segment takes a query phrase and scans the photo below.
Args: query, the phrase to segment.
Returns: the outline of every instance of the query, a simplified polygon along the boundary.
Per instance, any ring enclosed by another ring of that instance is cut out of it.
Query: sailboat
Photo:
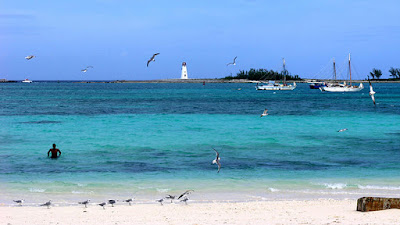
[[[268,81],[268,84],[263,84],[259,85],[258,82],[255,88],[257,89],[255,90],[293,90],[296,88],[296,84],[294,81],[293,85],[288,85],[286,81],[286,76],[288,72],[286,69],[286,65],[284,57],[283,59],[283,69],[282,73],[284,76],[283,84],[275,83],[275,81]]]
[[[351,78],[351,57],[349,53],[349,58],[348,62],[350,78],[349,83],[348,85],[346,82],[340,83],[327,83],[326,86],[325,86],[318,88],[322,91],[333,92],[356,92],[362,90],[364,87],[362,83],[361,82],[359,86],[352,85]],[[334,79],[336,80],[336,71],[335,64],[334,62],[334,67],[335,75]]]

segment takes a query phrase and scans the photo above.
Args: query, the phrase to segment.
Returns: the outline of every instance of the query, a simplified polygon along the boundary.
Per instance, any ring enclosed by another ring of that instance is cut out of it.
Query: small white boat
[[[32,81],[28,79],[26,79],[21,82],[23,83],[32,83]]]
[[[257,84],[255,88],[257,89],[255,90],[294,90],[296,87],[297,86],[295,82],[293,82],[293,85],[288,85],[286,81],[286,76],[288,73],[287,69],[286,71],[286,65],[284,57],[283,59],[283,69],[282,73],[284,78],[282,84],[275,83],[275,81],[268,81],[268,83],[266,84]]]
[[[350,81],[348,85],[346,82],[341,83],[343,84],[337,83],[329,83],[325,85],[327,86],[323,86],[319,88],[321,91],[334,92],[356,92],[362,90],[364,87],[362,83],[361,82],[359,86],[352,85],[351,82],[351,58],[349,53],[348,65],[349,67]],[[336,74],[335,61],[334,64],[335,78],[336,80]]]
[[[333,84],[329,84],[326,86],[318,88],[322,91],[335,92],[356,92],[362,90],[364,87],[362,83],[358,86],[347,85],[345,81],[344,83],[340,84],[341,83]]]
[[[279,84],[275,83],[275,81],[270,81],[266,84],[262,84],[262,85],[257,84],[256,86],[256,90],[294,90],[296,87],[297,86],[295,82],[294,81],[293,85],[289,85]]]

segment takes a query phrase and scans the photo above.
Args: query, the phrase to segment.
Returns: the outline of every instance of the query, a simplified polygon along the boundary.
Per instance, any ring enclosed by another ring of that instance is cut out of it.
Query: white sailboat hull
[[[281,85],[258,85],[256,86],[256,90],[275,90],[273,91],[280,90],[294,90],[296,88],[296,84],[295,83],[292,85],[285,85],[287,86]]]
[[[359,83],[361,84],[357,87],[353,86],[347,86],[349,85],[343,86],[328,86],[318,88],[322,91],[333,92],[356,92],[362,90],[364,87],[362,83]]]

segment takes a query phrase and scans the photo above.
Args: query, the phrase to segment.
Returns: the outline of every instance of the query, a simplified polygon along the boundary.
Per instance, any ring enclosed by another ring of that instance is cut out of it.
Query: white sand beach
[[[13,225],[26,224],[83,224],[87,225],[92,224],[180,224],[184,225],[193,224],[311,224],[400,224],[400,210],[394,209],[371,212],[360,212],[356,211],[356,200],[339,200],[323,199],[325,200],[295,201],[265,201],[230,203],[205,203],[171,204],[167,203],[162,206],[158,204],[134,204],[130,206],[120,203],[112,207],[108,204],[105,209],[97,205],[92,204],[85,208],[81,205],[71,206],[54,206],[49,209],[45,207],[20,206],[0,206],[0,218],[1,224],[9,224]]]

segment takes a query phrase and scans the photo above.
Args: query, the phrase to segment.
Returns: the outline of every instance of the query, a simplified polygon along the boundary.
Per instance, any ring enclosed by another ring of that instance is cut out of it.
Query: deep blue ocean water
[[[38,82],[30,84],[16,83],[0,84],[0,187],[2,191],[0,202],[7,204],[14,198],[37,200],[57,199],[63,203],[85,198],[100,199],[116,196],[134,195],[145,200],[190,189],[196,189],[195,198],[205,200],[216,199],[247,199],[338,198],[356,198],[369,194],[399,197],[400,183],[400,84],[373,84],[378,105],[373,105],[368,93],[368,83],[363,91],[355,93],[322,93],[318,90],[310,90],[307,84],[301,84],[293,91],[256,91],[253,84],[142,84]],[[54,142],[62,152],[61,158],[53,160],[47,158],[47,152]],[[217,173],[217,166],[210,164],[215,157],[213,147],[221,153],[222,172]],[[266,107],[270,115],[260,118],[261,114]],[[347,127],[346,132],[336,132]]]

